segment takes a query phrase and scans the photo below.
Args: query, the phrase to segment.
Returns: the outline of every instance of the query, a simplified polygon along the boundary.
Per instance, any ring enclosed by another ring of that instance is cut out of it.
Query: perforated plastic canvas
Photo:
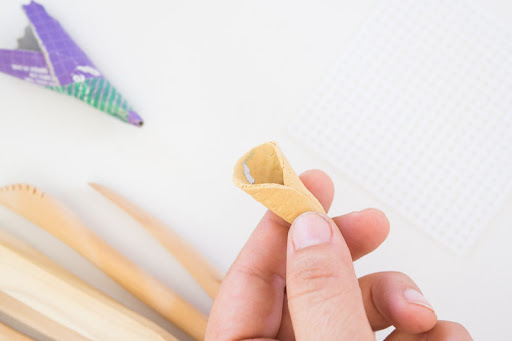
[[[316,93],[291,125],[291,133],[348,175],[437,239],[460,254],[471,245],[504,203],[512,188],[512,28],[502,24],[472,3],[464,0],[439,1],[429,0],[383,0],[348,46]]]

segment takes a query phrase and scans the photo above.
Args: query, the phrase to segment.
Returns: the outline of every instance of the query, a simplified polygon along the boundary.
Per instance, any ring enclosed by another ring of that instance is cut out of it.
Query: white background
[[[211,301],[172,257],[139,226],[117,208],[87,186],[90,181],[102,183],[129,197],[164,221],[193,244],[221,270],[226,271],[265,209],[231,183],[232,167],[236,159],[251,147],[268,140],[277,140],[298,173],[310,168],[323,168],[334,178],[337,193],[331,213],[335,215],[375,206],[385,211],[392,223],[388,240],[374,253],[356,263],[357,274],[388,270],[404,271],[414,279],[435,308],[440,319],[454,320],[464,324],[476,340],[507,340],[512,294],[510,288],[512,197],[465,256],[456,255],[415,227],[386,205],[330,167],[325,160],[301,149],[301,144],[289,137],[287,126],[375,5],[378,0],[350,1],[155,1],[134,2],[107,0],[69,1],[47,0],[42,2],[145,119],[145,126],[140,129],[127,125],[76,100],[0,74],[0,185],[21,182],[34,184],[65,202],[101,237],[206,313],[210,310]],[[63,266],[96,287],[181,337],[178,331],[66,246],[27,221],[0,207],[0,228],[22,238]],[[0,0],[0,48],[14,48],[27,22],[19,1]],[[500,20],[512,21],[512,3],[496,0],[480,3]]]

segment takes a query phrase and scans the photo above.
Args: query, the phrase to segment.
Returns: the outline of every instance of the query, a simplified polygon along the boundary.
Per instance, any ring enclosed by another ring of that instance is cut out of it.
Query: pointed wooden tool
[[[0,189],[0,203],[20,215],[41,227],[68,245],[95,265],[131,293],[191,336],[198,340],[203,340],[206,331],[207,317],[159,281],[132,262],[105,242],[79,220],[70,210],[57,200],[29,185],[12,185]]]
[[[5,233],[0,231],[0,298],[0,312],[19,322],[44,336],[54,340],[74,340],[79,341],[102,340],[137,340],[178,341],[174,337],[157,325],[132,311],[110,298],[61,267],[28,245]],[[30,339],[0,325],[0,335],[10,335],[6,340],[0,336],[0,340],[25,341]]]
[[[0,341],[33,341],[32,339],[9,327],[1,323],[0,324]]]
[[[95,183],[90,183],[89,185],[126,212],[148,231],[158,241],[181,263],[207,293],[210,297],[215,298],[222,280],[222,276],[219,271],[212,266],[209,261],[205,258],[190,244],[179,236],[174,231],[159,220],[121,195],[106,187]]]

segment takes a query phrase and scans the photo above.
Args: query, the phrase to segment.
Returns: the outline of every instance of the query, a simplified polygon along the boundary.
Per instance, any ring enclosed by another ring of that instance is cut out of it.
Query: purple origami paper
[[[144,120],[131,108],[123,97],[100,72],[85,54],[64,30],[57,20],[53,19],[41,5],[33,1],[28,5],[24,5],[23,8],[31,24],[27,29],[24,37],[18,40],[19,46],[18,50],[6,50],[0,49],[0,72],[46,87],[55,91],[73,96],[100,110],[136,126],[141,126]]]

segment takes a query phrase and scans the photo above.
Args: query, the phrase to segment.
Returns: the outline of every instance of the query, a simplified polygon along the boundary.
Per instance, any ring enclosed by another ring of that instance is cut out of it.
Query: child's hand
[[[309,212],[299,216],[291,226],[269,211],[264,216],[229,271],[221,287],[213,306],[208,325],[206,340],[245,340],[249,339],[310,340],[375,340],[374,331],[392,326],[396,329],[386,340],[454,340],[461,341],[472,340],[465,328],[454,322],[438,321],[433,309],[421,294],[416,284],[407,275],[396,272],[386,272],[370,274],[357,280],[352,262],[374,250],[384,241],[389,231],[389,222],[381,211],[370,209],[333,218]],[[333,200],[333,184],[327,175],[320,171],[309,171],[301,176],[302,181],[319,200],[327,211]]]

